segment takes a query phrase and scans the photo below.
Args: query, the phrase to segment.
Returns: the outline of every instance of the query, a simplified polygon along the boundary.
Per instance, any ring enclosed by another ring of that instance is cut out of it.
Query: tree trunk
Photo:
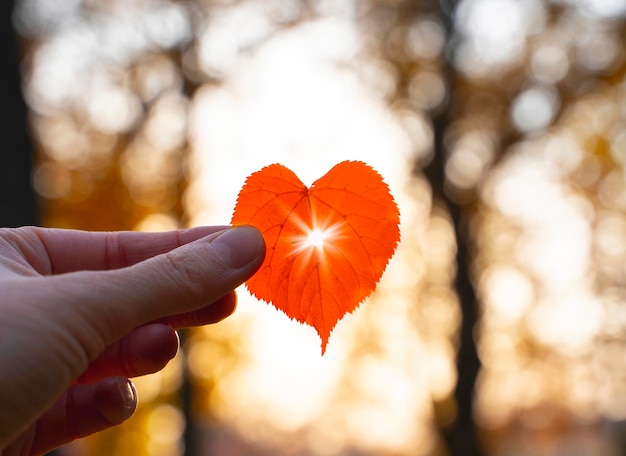
[[[445,168],[446,156],[444,137],[451,122],[454,106],[456,71],[447,60],[441,70],[449,92],[449,99],[446,107],[433,117],[434,143],[434,154],[431,163],[423,170],[431,186],[433,194],[433,201],[447,208],[454,226],[456,246],[456,264],[457,268],[454,286],[459,299],[462,320],[460,330],[457,358],[457,370],[458,378],[454,393],[457,409],[457,417],[453,425],[444,430],[443,434],[449,451],[452,456],[477,456],[483,454],[478,443],[472,414],[475,383],[480,367],[476,344],[473,335],[477,319],[477,306],[476,297],[470,274],[470,236],[468,222],[469,208],[458,204],[447,195],[445,189]],[[439,16],[446,29],[447,41],[450,44],[453,33],[453,16],[456,2],[452,0],[440,1]]]
[[[33,157],[33,150],[27,120],[27,112],[21,89],[20,69],[16,38],[12,25],[12,12],[14,4],[13,0],[1,1],[0,50],[0,62],[3,62],[1,74],[0,95],[0,142],[2,149],[2,163],[0,167],[0,227],[14,227],[24,225],[35,224],[38,220],[34,194],[31,185],[31,173]]]

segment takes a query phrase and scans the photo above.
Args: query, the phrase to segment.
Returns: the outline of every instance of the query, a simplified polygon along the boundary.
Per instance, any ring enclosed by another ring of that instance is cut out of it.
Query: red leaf
[[[239,194],[231,223],[235,225],[248,224],[256,226],[263,234],[267,249],[265,261],[258,272],[245,283],[252,295],[273,305],[298,321],[313,326],[321,337],[323,354],[332,329],[347,312],[352,312],[375,288],[399,241],[399,212],[387,185],[379,174],[365,163],[357,161],[343,161],[307,188],[291,170],[279,164],[270,165],[249,176]]]

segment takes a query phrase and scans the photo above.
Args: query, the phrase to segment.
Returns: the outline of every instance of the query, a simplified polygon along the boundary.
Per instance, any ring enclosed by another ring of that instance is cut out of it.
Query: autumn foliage
[[[332,329],[345,314],[352,311],[374,290],[399,242],[399,211],[387,185],[376,171],[364,163],[357,161],[344,161],[333,167],[330,171],[307,188],[291,170],[279,164],[270,165],[249,176],[239,194],[232,221],[233,225],[249,224],[255,226],[262,232],[267,248],[266,258],[260,269],[245,285],[256,298],[272,304],[297,321],[313,326],[321,337],[323,354]]]

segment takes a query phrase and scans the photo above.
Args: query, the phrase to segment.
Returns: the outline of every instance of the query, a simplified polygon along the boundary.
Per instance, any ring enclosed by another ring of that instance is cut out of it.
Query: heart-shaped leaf
[[[339,319],[356,308],[375,288],[399,241],[399,211],[387,185],[379,174],[365,163],[357,161],[344,161],[333,167],[330,171],[307,188],[291,170],[279,164],[270,165],[249,176],[239,194],[231,223],[235,225],[248,224],[255,226],[262,232],[267,248],[265,260],[258,272],[245,283],[254,296],[272,304],[290,317],[314,327],[321,336],[323,354],[331,332]]]

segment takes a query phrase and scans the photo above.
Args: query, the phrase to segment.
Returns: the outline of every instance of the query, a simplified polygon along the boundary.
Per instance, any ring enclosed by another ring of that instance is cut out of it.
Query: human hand
[[[252,227],[205,227],[161,233],[114,232],[107,233],[25,227],[0,231],[0,454],[41,454],[78,437],[82,437],[118,424],[130,417],[135,410],[137,398],[134,387],[128,378],[158,371],[176,354],[179,342],[174,328],[214,323],[231,314],[236,304],[234,289],[253,274],[262,263],[265,249],[260,233]]]

